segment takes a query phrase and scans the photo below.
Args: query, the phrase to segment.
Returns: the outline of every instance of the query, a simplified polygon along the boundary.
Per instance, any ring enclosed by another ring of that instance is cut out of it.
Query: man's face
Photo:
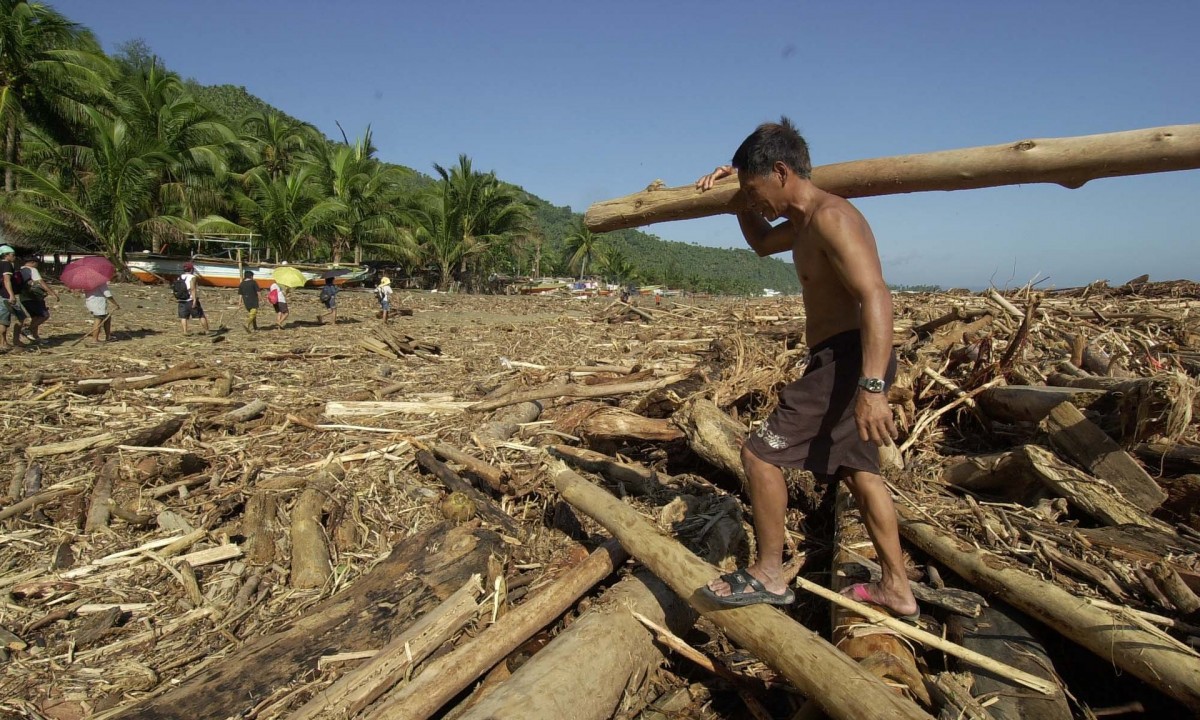
[[[786,208],[786,202],[783,191],[785,177],[775,170],[764,175],[752,176],[739,170],[738,176],[741,189],[745,196],[750,209],[760,214],[766,219],[772,222],[780,217]]]

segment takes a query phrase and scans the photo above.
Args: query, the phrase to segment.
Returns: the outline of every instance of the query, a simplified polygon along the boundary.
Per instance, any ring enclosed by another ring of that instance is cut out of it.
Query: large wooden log
[[[294,588],[315,588],[323,586],[332,572],[331,560],[327,542],[327,535],[321,522],[322,511],[331,486],[345,477],[345,468],[339,463],[332,463],[321,468],[309,482],[292,509],[290,540],[292,545],[290,583]]]
[[[1080,408],[1102,411],[1115,405],[1115,397],[1103,390],[1034,386],[1013,385],[988,388],[978,395],[976,399],[982,411],[990,418],[1002,422],[1039,422],[1048,415],[1053,408],[1064,402],[1069,402]]]
[[[828,192],[848,198],[943,190],[956,190],[1033,183],[1052,183],[1075,189],[1092,179],[1200,168],[1200,124],[1159,127],[1096,135],[1029,140],[1004,144],[847,162],[816,167],[812,174],[813,183]],[[648,189],[625,197],[595,203],[585,213],[585,222],[592,232],[605,232],[661,222],[702,217],[737,211],[740,201],[736,177],[719,182],[708,192],[699,192],[692,186]]]
[[[433,715],[481,675],[502,660],[524,642],[567,610],[588,590],[616,570],[628,557],[618,544],[613,542],[600,547],[583,561],[525,603],[507,613],[476,636],[430,664],[408,684],[389,694],[369,716],[367,720],[425,720]],[[533,712],[526,703],[520,707],[524,711]],[[574,662],[587,662],[582,657]],[[495,717],[506,716],[498,711]],[[516,717],[535,717],[531,714]],[[574,693],[576,688],[565,688]]]
[[[635,556],[690,604],[719,626],[734,640],[780,672],[836,720],[857,720],[868,717],[907,718],[928,718],[926,714],[912,702],[895,695],[877,678],[863,671],[857,664],[815,633],[793,621],[776,608],[761,605],[728,609],[717,609],[697,590],[720,572],[716,568],[697,557],[634,510],[559,463],[553,463],[552,469],[555,485],[567,501],[605,526]]]
[[[900,693],[905,689],[928,707],[930,700],[911,645],[901,637],[885,628],[871,625],[861,616],[834,603],[831,607],[832,636],[835,647],[857,661],[868,671],[887,682]],[[835,500],[835,551],[833,559],[832,587],[839,592],[858,580],[838,571],[844,566],[854,563],[860,554],[871,560],[877,559],[874,548],[867,536],[852,494],[844,484],[839,484]]]
[[[397,543],[390,556],[346,589],[319,604],[275,634],[255,638],[215,664],[167,692],[126,709],[116,717],[122,720],[216,720],[243,716],[277,690],[315,671],[318,659],[328,653],[378,649],[407,628],[413,619],[425,614],[456,591],[472,575],[486,573],[490,554],[502,551],[503,543],[497,534],[481,529],[456,528],[448,530],[444,523]]]
[[[1052,453],[1038,446],[1026,445],[1021,450],[1031,465],[1032,470],[1042,483],[1055,494],[1065,498],[1072,504],[1101,522],[1110,525],[1133,524],[1170,532],[1170,526],[1151,517],[1127,499],[1109,483],[1089,475],[1061,461]]]
[[[1003,600],[1103,658],[1137,677],[1194,710],[1200,710],[1200,659],[1184,653],[1170,640],[1128,624],[1052,584],[1030,576],[1002,558],[942,532],[917,518],[914,512],[898,506],[901,535],[980,590]]]
[[[1128,500],[1146,512],[1151,512],[1162,504],[1167,496],[1142,467],[1097,426],[1089,420],[1071,403],[1063,403],[1053,409],[1041,424],[1054,448],[1095,476],[1111,484]]]
[[[683,431],[692,450],[711,464],[732,474],[745,483],[747,479],[741,461],[741,449],[746,436],[746,429],[722,410],[713,401],[703,398],[693,398],[678,409],[672,417],[672,421]]]

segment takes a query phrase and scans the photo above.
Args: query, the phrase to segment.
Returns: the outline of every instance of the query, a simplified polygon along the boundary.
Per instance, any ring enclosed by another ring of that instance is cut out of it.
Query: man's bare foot
[[[858,583],[844,589],[841,594],[856,601],[878,606],[889,611],[898,617],[909,618],[916,616],[919,612],[919,606],[911,591],[907,586],[901,590],[885,586],[881,583]]]

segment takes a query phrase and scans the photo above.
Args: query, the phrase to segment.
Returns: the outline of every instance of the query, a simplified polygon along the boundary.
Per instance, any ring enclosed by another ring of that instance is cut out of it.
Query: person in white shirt
[[[269,288],[268,293],[268,300],[273,306],[277,314],[276,321],[277,328],[282,329],[284,323],[289,313],[285,294],[283,288],[277,283],[272,283]]]
[[[390,297],[392,293],[391,282],[388,277],[383,277],[375,291],[377,300],[380,305],[382,313],[381,317],[384,323],[388,322],[390,306]]]
[[[189,319],[198,319],[202,320],[205,333],[209,333],[209,323],[200,302],[198,286],[198,279],[195,273],[194,263],[186,262],[183,266],[184,273],[179,278],[186,283],[189,293],[188,299],[178,299],[178,316],[181,322],[183,334],[187,336]]]
[[[27,338],[34,342],[40,342],[39,327],[51,316],[46,301],[47,296],[52,296],[56,302],[59,298],[57,291],[46,283],[38,269],[39,258],[35,257],[29,257],[18,271],[25,277],[24,289],[19,298],[30,316]]]
[[[105,283],[95,289],[85,292],[85,306],[94,318],[94,324],[90,334],[91,343],[100,343],[99,336],[102,328],[104,333],[106,342],[113,340],[111,329],[111,313],[108,308],[110,303],[114,311],[120,309],[107,283]]]

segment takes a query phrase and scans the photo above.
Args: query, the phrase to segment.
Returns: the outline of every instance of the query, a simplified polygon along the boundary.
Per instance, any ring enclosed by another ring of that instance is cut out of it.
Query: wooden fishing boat
[[[267,288],[273,281],[272,276],[275,268],[282,266],[294,267],[305,277],[306,286],[318,287],[324,284],[324,276],[333,271],[335,284],[340,286],[358,284],[370,277],[372,273],[369,268],[359,266],[277,263],[241,261],[201,256],[190,257],[170,256],[145,253],[127,256],[126,264],[132,274],[140,281],[150,284],[170,282],[183,273],[183,264],[190,261],[194,264],[199,285],[218,287],[238,287],[246,270],[252,271],[253,278],[260,287]]]

